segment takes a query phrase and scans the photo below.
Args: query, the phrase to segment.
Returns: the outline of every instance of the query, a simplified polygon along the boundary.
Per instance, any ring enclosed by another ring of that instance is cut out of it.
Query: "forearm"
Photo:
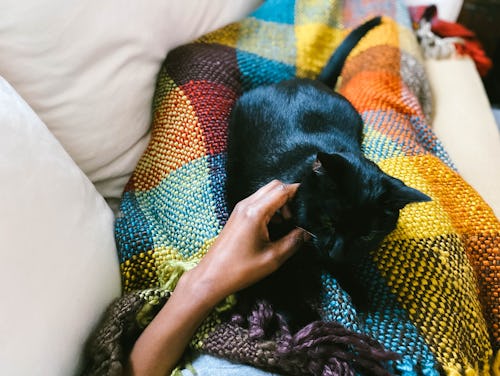
[[[178,362],[190,340],[198,327],[207,316],[218,301],[224,298],[213,289],[210,281],[204,278],[202,270],[195,268],[182,276],[170,298],[154,319],[147,327],[136,342],[130,355],[127,373],[131,375],[168,375]]]
[[[303,230],[296,229],[274,243],[270,241],[267,226],[268,222],[278,209],[282,208],[298,189],[298,184],[286,185],[274,180],[237,205],[214,244],[196,267],[184,274],[179,281],[173,293],[165,305],[144,331],[134,345],[129,359],[128,374],[135,375],[168,375],[177,363],[194,333],[216,304],[229,295],[249,286],[273,272],[298,249],[307,236]]]

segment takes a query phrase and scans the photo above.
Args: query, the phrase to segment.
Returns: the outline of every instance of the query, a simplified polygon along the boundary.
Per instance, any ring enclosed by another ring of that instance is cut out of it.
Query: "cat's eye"
[[[327,215],[321,215],[320,217],[320,221],[324,228],[325,227],[334,227],[334,225],[333,221],[331,217]]]
[[[376,232],[371,232],[368,234],[364,235],[359,238],[364,241],[369,241],[373,240],[376,234]]]

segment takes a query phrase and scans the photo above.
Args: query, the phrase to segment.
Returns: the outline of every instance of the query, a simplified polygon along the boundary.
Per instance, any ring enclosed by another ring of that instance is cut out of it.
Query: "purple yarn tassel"
[[[279,365],[290,375],[354,376],[358,372],[369,375],[382,376],[390,375],[389,371],[383,366],[386,361],[400,359],[398,354],[388,351],[378,342],[367,335],[354,332],[346,328],[337,322],[315,321],[307,325],[294,334],[291,333],[288,325],[283,317],[275,312],[267,302],[259,301],[247,319],[250,335],[254,339],[263,339],[278,335],[277,351],[281,360]],[[271,323],[277,323],[277,333],[270,329],[276,327]]]

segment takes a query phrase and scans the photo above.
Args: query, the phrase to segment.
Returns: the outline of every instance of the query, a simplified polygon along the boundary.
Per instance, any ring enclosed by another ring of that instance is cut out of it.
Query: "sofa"
[[[55,0],[17,2],[13,0],[0,0],[0,133],[0,239],[2,260],[0,264],[1,298],[2,303],[0,327],[0,375],[71,375],[79,371],[84,343],[110,302],[121,294],[122,289],[114,235],[114,222],[122,192],[149,140],[152,100],[157,74],[167,53],[175,47],[241,18],[257,7],[260,1],[220,0],[151,1],[146,4],[112,0],[83,2]],[[481,81],[470,58],[454,58],[443,60],[426,60],[426,67],[434,97],[433,127],[463,178],[477,190],[499,217],[500,213],[500,137]]]

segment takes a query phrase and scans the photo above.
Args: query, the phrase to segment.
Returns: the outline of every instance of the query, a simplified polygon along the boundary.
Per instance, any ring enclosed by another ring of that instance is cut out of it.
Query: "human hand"
[[[308,235],[304,230],[296,228],[283,237],[273,242],[270,239],[267,225],[278,209],[282,209],[289,200],[294,196],[299,184],[287,185],[275,179],[236,205],[228,221],[213,245],[198,265],[188,273],[193,283],[201,283],[206,288],[210,289],[210,295],[211,303],[215,303],[229,295],[253,284],[276,270],[297,250]]]
[[[224,228],[211,248],[197,266],[182,275],[171,297],[137,340],[130,355],[126,373],[133,375],[162,375],[169,374],[179,359],[196,329],[217,303],[229,295],[254,283],[276,270],[289,257],[297,250],[308,234],[302,229],[295,229],[277,241],[272,242],[269,237],[267,225],[278,209],[282,209],[281,214],[286,219],[290,214],[284,205],[294,196],[299,184],[286,185],[276,180],[271,182],[246,199],[237,204]]]

